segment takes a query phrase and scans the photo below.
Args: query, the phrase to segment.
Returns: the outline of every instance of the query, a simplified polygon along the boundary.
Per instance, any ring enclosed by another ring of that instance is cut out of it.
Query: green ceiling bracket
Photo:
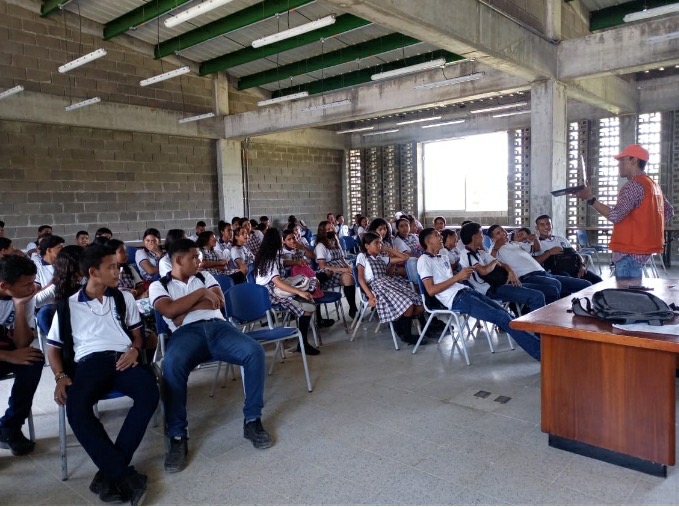
[[[635,0],[590,12],[590,31],[600,30],[624,24],[624,15],[648,9],[667,5],[675,2],[668,2],[668,0]]]
[[[43,17],[48,16],[54,12],[60,10],[61,6],[69,2],[71,0],[43,0],[43,4],[41,7],[41,16]]]
[[[106,41],[131,29],[156,18],[189,1],[190,0],[151,0],[145,4],[140,6],[133,10],[128,12],[109,22],[104,27],[103,37]]]

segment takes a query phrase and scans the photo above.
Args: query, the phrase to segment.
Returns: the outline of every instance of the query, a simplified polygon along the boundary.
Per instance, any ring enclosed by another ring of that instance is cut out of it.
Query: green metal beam
[[[351,30],[370,24],[371,22],[349,14],[344,14],[336,18],[336,22],[332,25],[272,44],[256,48],[248,47],[201,63],[199,73],[202,76],[210,74],[250,62],[312,43],[324,38],[332,37]]]
[[[421,41],[399,33],[389,35],[327,53],[279,67],[243,77],[239,80],[238,89],[243,90],[298,75],[345,63],[416,44]]]
[[[668,2],[668,0],[635,0],[590,12],[590,31],[600,30],[624,24],[624,16],[631,13],[638,12],[643,10],[667,5],[675,2]]]
[[[152,0],[127,13],[107,23],[104,27],[103,36],[104,40],[109,40],[116,36],[124,33],[131,29],[156,18],[191,0]]]
[[[61,6],[71,0],[43,0],[43,4],[41,7],[41,16],[43,17],[47,16],[60,9]]]
[[[316,0],[267,0],[225,17],[162,42],[155,49],[155,58],[161,58],[209,40],[224,34],[253,24],[262,20],[315,1]]]
[[[427,62],[441,57],[445,58],[447,63],[463,60],[462,56],[442,50],[438,50],[433,52],[412,57],[406,59],[356,71],[349,73],[324,79],[301,85],[282,89],[273,93],[271,98],[290,94],[303,91],[307,91],[310,95],[322,93],[361,84],[367,82],[371,82],[371,76],[374,74],[387,71]]]

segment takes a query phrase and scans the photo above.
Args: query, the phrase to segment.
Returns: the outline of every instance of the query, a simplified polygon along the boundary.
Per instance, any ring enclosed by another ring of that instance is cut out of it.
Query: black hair
[[[5,226],[5,222],[1,220],[0,221],[0,228],[4,228]]]
[[[269,221],[269,217],[267,216],[260,216],[259,221],[262,222]]]
[[[215,234],[211,231],[204,231],[199,234],[197,238],[196,243],[197,244],[199,248],[205,248],[207,245],[210,239]]]
[[[408,219],[404,217],[400,217],[396,222],[396,230],[397,236],[399,236],[400,238],[399,226],[401,222],[405,222],[406,223],[410,226],[410,223]],[[401,238],[404,239],[406,238]]]
[[[228,222],[222,221],[220,221],[218,225],[218,230],[220,237],[223,233],[225,229],[228,227],[232,228],[232,224]]]
[[[435,232],[436,232],[434,228],[432,227],[428,227],[430,228],[424,228],[419,234],[419,240],[420,244],[425,251],[427,250],[426,240],[427,240],[429,236]]]
[[[234,216],[231,221],[232,226],[235,223],[239,223],[240,221],[240,217],[236,216]]]
[[[297,221],[297,219],[295,215],[289,215],[288,218],[288,222],[296,223]]]
[[[642,159],[637,159],[638,161],[638,166],[640,170],[644,171],[648,161],[640,160]]]
[[[294,237],[295,233],[294,228],[290,227],[284,230],[282,234],[282,239],[285,239],[287,236],[292,234]]]
[[[529,235],[531,234],[531,230],[527,227],[522,227],[514,231],[514,233],[522,231]]]
[[[77,245],[67,245],[59,252],[54,263],[54,274],[52,280],[55,286],[55,299],[58,301],[67,299],[81,288],[81,284],[83,276],[80,267],[80,258],[84,250],[83,246]]]
[[[155,228],[149,228],[144,231],[144,232],[142,236],[142,241],[146,236],[150,235],[154,236],[160,241],[161,238],[159,230]]]
[[[99,268],[104,258],[111,255],[115,255],[115,250],[113,250],[104,245],[93,244],[84,249],[80,257],[80,269],[84,276],[89,276],[89,269],[94,268]]]
[[[240,218],[238,223],[240,227],[244,227],[243,226],[246,222],[250,222],[250,221],[248,217],[244,217]]]
[[[189,253],[191,249],[198,248],[198,245],[192,240],[185,238],[181,239],[177,239],[176,241],[172,242],[168,250],[168,254],[171,260],[178,254],[184,254]]]
[[[185,231],[182,229],[170,229],[167,233],[165,239],[165,244],[163,244],[168,252],[172,243],[178,240],[183,239],[186,237]]]
[[[387,228],[390,233],[390,228],[388,223],[387,223],[385,219],[381,218],[377,218],[373,219],[370,223],[367,230],[373,232],[371,231],[376,231],[378,227],[382,226],[382,225],[387,227]]]
[[[255,256],[254,265],[255,272],[260,276],[265,276],[272,268],[277,261],[279,252],[282,246],[282,239],[279,230],[275,228],[270,228],[265,233],[260,247]]]
[[[113,250],[114,252],[117,251],[120,246],[125,244],[124,242],[118,239],[116,239],[112,238],[112,239],[107,240],[104,246]]]
[[[487,230],[486,234],[492,239],[494,231],[498,228],[501,227],[499,224],[492,224]]]
[[[435,224],[437,220],[442,220],[446,225],[446,219],[442,216],[436,216],[433,221],[434,225]]]
[[[236,239],[244,228],[240,226],[238,226],[233,229],[233,237],[232,241],[235,247],[236,246],[243,246],[247,240],[241,245],[237,243]]]
[[[3,281],[11,285],[15,283],[23,276],[32,276],[37,274],[37,266],[28,258],[22,255],[15,254],[11,254],[0,257],[0,282]]]
[[[535,221],[536,226],[537,224],[537,222],[543,219],[547,219],[551,220],[551,218],[549,215],[545,214],[538,216]]]
[[[53,229],[51,225],[40,225],[38,229],[38,236],[40,236],[45,230],[49,229]]]
[[[256,225],[255,230],[260,230],[258,231],[263,232],[268,229],[267,225],[264,223],[261,222]]]
[[[98,237],[102,235],[107,234],[113,236],[112,230],[106,227],[100,227],[95,233],[95,237]]]
[[[40,240],[38,248],[41,256],[43,256],[46,254],[47,250],[65,242],[64,238],[54,235],[46,235]]]
[[[4,237],[0,237],[0,250],[4,250],[10,247],[12,243],[12,240],[8,238]]]
[[[460,238],[464,245],[468,245],[472,242],[472,237],[476,234],[481,230],[481,225],[475,222],[471,222],[466,224],[461,228],[460,233]]]
[[[253,219],[250,219],[249,221],[253,230],[256,229],[256,228],[258,224],[257,220]]]
[[[444,246],[447,239],[448,237],[453,235],[457,235],[457,231],[454,229],[444,229],[444,230],[440,232]]]
[[[363,251],[367,253],[366,245],[367,245],[378,239],[382,240],[381,236],[378,233],[370,231],[365,233],[361,239],[361,247]]]
[[[89,236],[89,235],[88,231],[82,230],[81,230],[76,233],[76,238],[77,240],[80,236],[85,235]]]
[[[206,222],[201,220],[196,223],[196,227],[206,227]]]
[[[99,237],[95,237],[91,244],[93,244],[101,246],[105,246],[108,240],[105,236],[97,236]]]
[[[331,249],[336,248],[340,245],[336,236],[333,241],[328,237],[325,230],[326,226],[331,223],[328,221],[320,221],[317,231],[317,243],[323,244],[326,248]]]
[[[470,220],[465,220],[461,222],[461,227],[469,223],[471,223],[474,221]]]

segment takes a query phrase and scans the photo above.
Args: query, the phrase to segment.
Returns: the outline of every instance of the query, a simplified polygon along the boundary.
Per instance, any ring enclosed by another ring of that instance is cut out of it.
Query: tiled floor
[[[307,394],[299,356],[292,355],[267,378],[264,423],[277,439],[274,447],[260,452],[242,437],[242,391],[239,379],[219,388],[214,398],[208,397],[214,369],[194,372],[190,379],[190,419],[189,464],[183,472],[171,475],[163,471],[164,444],[160,428],[150,427],[133,463],[151,479],[146,504],[325,504],[543,504],[558,505],[607,504],[679,504],[679,471],[674,466],[664,480],[550,448],[540,429],[540,366],[520,349],[509,351],[505,337],[495,338],[496,354],[490,354],[485,337],[469,342],[472,365],[466,366],[447,338],[439,345],[428,345],[412,356],[410,347],[396,352],[386,331],[376,334],[372,323],[359,332],[353,344],[338,324],[325,333],[321,356],[309,358],[314,391]],[[57,410],[52,400],[54,381],[46,369],[33,407],[38,442],[33,455],[13,458],[8,451],[0,451],[1,504],[100,504],[99,499],[89,492],[88,485],[96,469],[69,432],[69,481],[60,481]],[[123,399],[101,403],[102,420],[111,434],[116,432],[129,405]],[[0,383],[0,400],[7,400],[9,382]],[[501,394],[512,398],[506,405],[492,401]],[[492,394],[483,400],[473,395],[482,389]]]

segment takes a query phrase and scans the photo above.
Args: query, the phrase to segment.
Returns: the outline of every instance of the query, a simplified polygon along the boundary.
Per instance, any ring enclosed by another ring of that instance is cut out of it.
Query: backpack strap
[[[172,279],[171,272],[165,275],[158,280],[166,291],[168,291],[168,285],[169,283]],[[205,279],[204,275],[200,272],[197,272],[194,276],[198,279],[204,284],[205,284]]]
[[[571,300],[572,306],[572,310],[575,315],[586,316],[596,316],[595,312],[593,311],[590,299],[586,297],[581,298],[574,298]],[[585,307],[583,307],[581,302],[583,299],[585,302]]]
[[[64,372],[70,377],[73,378],[75,371],[74,349],[69,299],[58,301],[56,305],[56,312],[58,316],[59,330],[59,336],[62,342],[62,355]]]

